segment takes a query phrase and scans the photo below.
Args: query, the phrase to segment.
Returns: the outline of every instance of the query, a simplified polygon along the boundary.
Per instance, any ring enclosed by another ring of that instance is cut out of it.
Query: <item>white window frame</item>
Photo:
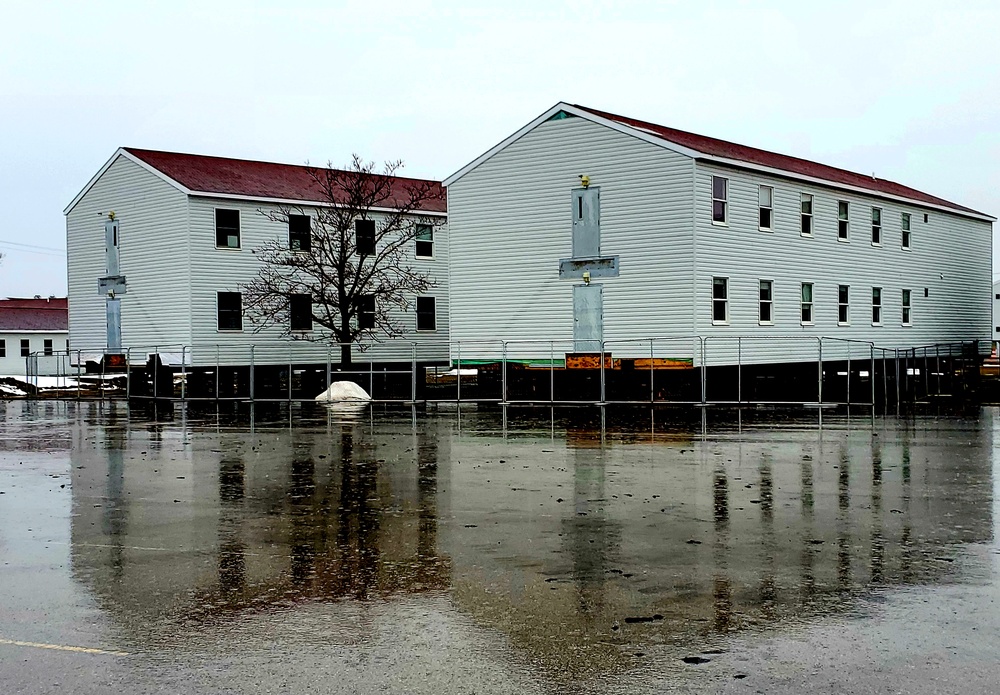
[[[728,213],[729,209],[728,204],[729,179],[718,175],[712,175],[711,189],[712,201],[711,214],[712,224],[718,226],[728,226]],[[723,198],[715,198],[715,183],[717,179],[723,182]],[[723,220],[719,221],[715,219],[715,203],[722,202]]]
[[[813,233],[814,227],[814,214],[813,210],[814,202],[814,195],[800,192],[800,236],[811,238],[815,235]],[[802,231],[802,227],[807,219],[809,231],[807,232]],[[809,206],[809,213],[803,212],[803,205],[808,202]]]
[[[850,201],[838,200],[837,203],[837,239],[841,242],[850,242]],[[840,217],[840,212],[841,206],[844,206],[845,212],[844,217]],[[843,234],[841,234],[841,226],[843,222]]]
[[[910,251],[912,242],[912,219],[910,213],[905,213],[901,213],[901,250]]]
[[[774,308],[773,304],[774,290],[774,282],[770,279],[759,279],[758,284],[758,321],[759,325],[774,325]],[[767,284],[768,298],[764,300],[763,293],[765,283]],[[769,319],[763,319],[764,309],[766,305]]]
[[[877,247],[882,246],[882,234],[883,230],[882,221],[882,213],[883,211],[881,207],[871,206],[871,245]]]
[[[801,325],[815,325],[815,290],[814,283],[810,282],[800,282],[800,321]],[[803,319],[804,309],[808,306],[810,319],[808,320]],[[804,299],[805,289],[808,285],[810,297],[808,302]]]
[[[711,287],[711,311],[712,325],[728,325],[730,316],[729,313],[729,277],[725,276],[713,276]],[[725,291],[725,296],[721,298],[716,298],[715,294],[716,280],[722,280]],[[721,320],[716,320],[716,305],[721,302],[724,309],[725,318]]]
[[[437,297],[429,295],[421,295],[414,301],[415,329],[417,332],[426,333],[435,332],[438,330],[437,317]],[[434,328],[419,328],[419,321],[418,317],[419,313],[417,309],[419,299],[429,299],[433,302],[434,310]]]
[[[837,320],[838,326],[850,326],[850,285],[838,284],[837,297]],[[841,300],[841,290],[846,288],[847,302]],[[844,309],[845,320],[841,320],[841,308]]]
[[[414,258],[422,260],[433,260],[435,257],[434,250],[435,246],[434,233],[435,230],[434,225],[420,223],[416,223],[414,234]],[[424,255],[417,252],[421,243],[427,243],[431,244],[431,255]],[[418,238],[419,233],[418,229],[425,226],[430,232],[431,238],[428,240],[423,240]]]
[[[758,227],[759,231],[772,232],[774,224],[774,190],[773,186],[760,184],[758,187]],[[769,223],[766,227],[760,222],[765,210],[768,212],[769,219]],[[765,189],[769,192],[770,204],[765,206],[762,200]]]
[[[908,289],[903,289],[901,292],[901,326],[907,327],[912,326],[912,290]]]
[[[222,333],[243,333],[245,320],[244,312],[244,306],[242,302],[242,292],[216,291],[216,316],[217,332]],[[236,294],[240,295],[240,328],[221,328],[219,325],[219,295],[224,293],[227,294]]]
[[[213,207],[213,233],[215,236],[215,249],[235,251],[241,250],[243,238],[242,227],[242,209],[231,207]],[[232,211],[237,212],[238,227],[237,230],[237,246],[222,246],[218,245],[218,223],[217,216],[219,210]]]
[[[872,326],[879,326],[883,325],[883,316],[882,287],[873,286],[871,295],[872,317]]]

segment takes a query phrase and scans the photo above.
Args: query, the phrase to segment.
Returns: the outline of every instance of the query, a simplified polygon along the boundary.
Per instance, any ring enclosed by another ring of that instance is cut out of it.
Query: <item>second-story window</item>
[[[308,215],[288,215],[289,249],[293,251],[310,251],[311,247],[311,217]]]
[[[881,245],[882,222],[881,219],[882,208],[872,207],[871,212],[871,241],[872,245]]]
[[[772,229],[773,206],[773,187],[760,185],[759,188],[759,229],[769,231]]]
[[[759,323],[764,324],[772,324],[772,311],[773,305],[772,290],[773,286],[771,280],[759,280]]]
[[[376,228],[374,220],[366,219],[355,219],[356,243],[356,253],[361,256],[368,256],[375,255],[375,246]]]
[[[849,237],[849,203],[845,201],[838,201],[838,240],[848,241]]]
[[[289,329],[292,331],[311,331],[313,328],[312,297],[308,294],[294,294],[289,297]]]
[[[872,287],[872,325],[881,325],[882,321],[882,288],[878,287]]]
[[[371,330],[376,328],[376,298],[374,294],[364,294],[359,297],[357,318],[358,316],[358,327],[362,330]]]
[[[433,226],[428,224],[417,224],[415,238],[415,256],[418,258],[433,258]]]
[[[813,283],[802,283],[800,296],[801,324],[813,324]]]
[[[909,213],[902,213],[901,218],[901,248],[909,251],[911,242],[911,217]]]
[[[728,279],[721,277],[713,277],[712,306],[712,320],[714,324],[723,324],[728,322]]]
[[[901,314],[901,322],[903,326],[907,326],[911,325],[911,290],[907,289],[902,289],[901,305],[902,309]]]
[[[838,323],[841,325],[849,325],[849,285],[839,285],[838,290]]]
[[[712,222],[718,224],[726,224],[728,220],[728,179],[717,176],[712,176],[712,194],[713,198],[712,213]]]
[[[804,236],[811,236],[813,233],[813,195],[802,193],[800,196],[801,218],[801,234]]]
[[[216,209],[215,214],[216,236],[216,244],[218,248],[240,248],[240,214],[239,210],[227,209]]]

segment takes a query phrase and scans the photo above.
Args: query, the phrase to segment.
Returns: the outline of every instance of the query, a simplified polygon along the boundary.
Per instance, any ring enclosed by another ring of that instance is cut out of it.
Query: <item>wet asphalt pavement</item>
[[[17,401],[0,407],[0,693],[804,693],[987,693],[1000,691],[1000,550],[996,538],[999,411],[906,418],[803,414],[712,414],[707,422],[676,422],[677,412],[640,410],[604,414],[594,409],[556,411],[456,408],[332,410],[310,406],[223,414],[190,408],[155,414],[117,404]]]

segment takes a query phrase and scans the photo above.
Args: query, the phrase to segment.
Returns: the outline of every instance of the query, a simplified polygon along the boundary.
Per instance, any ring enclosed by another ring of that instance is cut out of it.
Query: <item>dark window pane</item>
[[[416,227],[415,246],[415,255],[418,257],[433,257],[433,227],[429,225],[418,224]]]
[[[313,326],[312,307],[312,299],[310,295],[302,294],[289,296],[289,306],[290,330],[295,331],[311,331]]]
[[[356,253],[361,256],[370,256],[375,254],[375,244],[376,228],[374,220],[359,219],[355,220],[356,240]]]
[[[726,203],[722,201],[713,201],[713,222],[726,222]]]
[[[426,331],[436,330],[436,299],[433,297],[417,297],[416,302],[417,326],[417,330],[428,330]]]
[[[713,299],[727,299],[727,280],[723,278],[713,278]]]
[[[812,216],[803,214],[801,218],[801,233],[807,235],[812,235]]]
[[[0,357],[6,357],[6,344],[5,339],[0,339]]]
[[[232,248],[240,248],[240,215],[238,210],[216,209],[215,213],[216,219],[216,241],[217,247]]]
[[[309,251],[311,248],[311,217],[307,215],[288,215],[289,237],[289,249],[295,251]]]
[[[360,329],[374,329],[376,325],[376,299],[374,295],[360,295],[358,302],[358,324]]]
[[[769,208],[761,208],[759,218],[759,227],[766,229],[770,229],[771,227],[772,210]]]
[[[726,302],[717,300],[713,302],[713,321],[722,322],[726,322]]]
[[[726,200],[727,198],[727,179],[720,177],[713,177],[713,199]]]
[[[53,341],[50,339],[43,339],[43,349],[44,355],[49,356],[53,355]]]
[[[20,344],[20,348],[21,356],[25,357],[29,356],[30,352],[30,344],[28,339],[21,339]]]
[[[238,292],[218,292],[218,330],[242,330],[242,295]]]

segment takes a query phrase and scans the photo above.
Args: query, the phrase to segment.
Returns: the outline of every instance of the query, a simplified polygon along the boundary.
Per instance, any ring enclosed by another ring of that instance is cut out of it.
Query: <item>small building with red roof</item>
[[[116,151],[66,208],[70,344],[93,360],[108,348],[107,289],[115,289],[120,308],[121,345],[133,364],[152,352],[164,355],[163,359],[193,365],[325,362],[331,349],[311,332],[288,339],[277,326],[257,330],[244,319],[241,286],[256,277],[261,267],[254,250],[273,240],[295,249],[302,231],[274,219],[281,208],[297,210],[296,218],[315,217],[318,208],[329,205],[315,179],[315,167],[124,147]],[[375,216],[391,214],[414,186],[426,186],[439,192],[413,213],[414,221],[435,219],[432,231],[409,249],[406,261],[433,280],[434,288],[411,301],[409,309],[396,317],[405,334],[401,340],[375,340],[365,353],[356,352],[354,359],[379,362],[441,361],[447,359],[447,228],[437,224],[446,218],[446,204],[440,182],[394,176],[385,206],[371,209]],[[112,213],[117,224],[113,238],[117,254],[117,274],[109,269],[105,227]],[[97,286],[99,277],[119,274],[125,278]]]
[[[564,359],[568,353],[606,351],[627,360],[678,359],[695,366],[853,359],[853,376],[872,351],[988,339],[991,335],[992,215],[892,181],[578,105],[560,102],[447,178],[450,246],[451,336],[467,360],[494,360],[498,338],[508,341],[505,355],[527,362]]]
[[[37,296],[32,298],[14,298],[0,299],[0,376],[9,376],[24,379],[27,373],[27,360],[35,356],[65,360],[68,343],[68,318],[67,297],[43,297]]]

